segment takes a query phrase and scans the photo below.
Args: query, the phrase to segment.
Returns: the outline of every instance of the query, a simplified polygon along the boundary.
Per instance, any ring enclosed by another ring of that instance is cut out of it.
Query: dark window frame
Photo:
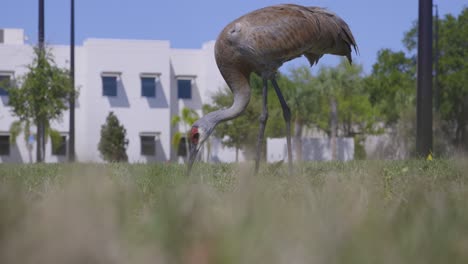
[[[140,135],[140,154],[144,156],[155,156],[156,154],[156,136],[152,135]]]
[[[10,135],[0,135],[0,156],[9,156],[11,151]]]
[[[51,151],[52,155],[57,156],[66,156],[67,152],[67,136],[61,135],[61,142],[59,147],[58,145],[58,147],[54,145],[53,141],[51,141]]]
[[[190,79],[178,79],[177,82],[178,95],[178,99],[192,99],[192,80]]]
[[[148,76],[143,76],[139,79],[141,79],[141,95],[142,97],[146,97],[155,98],[156,96],[156,77]],[[147,83],[144,82],[147,81]]]
[[[6,86],[8,87],[9,86],[11,85],[12,78],[13,77],[9,74],[0,73],[0,96],[7,96],[9,95],[7,90],[5,89],[6,87],[4,87],[3,88],[2,82],[4,82],[5,81],[1,79],[3,78],[8,79],[7,84]]]
[[[179,143],[177,147],[177,156],[183,157],[187,157],[187,149],[186,145],[187,143],[191,144],[187,141],[186,142],[186,137],[181,137]]]
[[[101,76],[102,84],[102,94],[103,96],[112,97],[117,97],[118,95],[118,91],[117,93],[118,87],[118,76],[104,75]],[[111,80],[112,79],[114,83],[115,82],[113,87],[110,87],[111,83],[109,83]],[[107,79],[107,83],[106,81]]]

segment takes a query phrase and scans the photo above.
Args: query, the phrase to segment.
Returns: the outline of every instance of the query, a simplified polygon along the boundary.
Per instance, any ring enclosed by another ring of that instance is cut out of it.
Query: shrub
[[[101,126],[101,136],[98,148],[104,160],[110,162],[128,162],[128,157],[126,153],[126,149],[129,142],[126,138],[126,130],[123,125],[121,125],[118,119],[113,112],[110,112],[106,119],[106,123]]]

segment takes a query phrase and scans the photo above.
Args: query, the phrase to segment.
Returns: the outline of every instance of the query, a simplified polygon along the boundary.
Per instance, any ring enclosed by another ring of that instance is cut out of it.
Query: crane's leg
[[[265,77],[263,80],[262,101],[263,108],[259,119],[260,121],[260,127],[258,136],[257,141],[256,151],[255,168],[255,174],[257,174],[258,173],[260,160],[263,147],[264,134],[266,123],[268,118],[267,97],[268,80]]]
[[[280,102],[283,111],[283,115],[286,125],[287,148],[288,154],[289,174],[292,175],[292,156],[291,135],[291,113],[289,108],[285,100],[275,79],[273,77],[271,80],[276,93]]]

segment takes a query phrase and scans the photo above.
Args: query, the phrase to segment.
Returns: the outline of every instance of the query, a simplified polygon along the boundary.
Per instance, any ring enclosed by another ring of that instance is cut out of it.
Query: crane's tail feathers
[[[352,50],[354,49],[355,53],[359,54],[358,48],[356,42],[352,33],[348,25],[344,20],[334,13],[324,8],[316,7],[307,7],[307,10],[313,14],[314,19],[315,25],[318,29],[326,34],[331,38],[332,38],[339,43],[335,42],[336,46],[334,50],[329,53],[337,55],[342,55],[346,56],[349,62],[352,63]],[[312,65],[317,62],[320,57],[317,58],[312,55],[306,55],[309,61]]]
[[[318,64],[319,59],[324,55],[322,54],[306,53],[304,55],[307,59],[309,62],[311,67],[316,64]]]
[[[352,58],[351,53],[350,53],[346,55],[346,57],[351,65],[352,65]]]
[[[348,47],[348,51],[349,51],[346,55],[347,58],[350,64],[352,64],[352,58],[351,53],[352,55],[352,49],[354,49],[354,50],[357,55],[359,54],[358,47],[349,27],[342,19],[339,19],[341,28],[343,34],[340,34],[344,42],[346,42],[346,43]]]

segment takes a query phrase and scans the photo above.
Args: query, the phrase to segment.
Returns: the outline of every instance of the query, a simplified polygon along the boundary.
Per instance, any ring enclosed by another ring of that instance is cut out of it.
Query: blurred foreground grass
[[[263,165],[260,175],[253,176],[250,164],[217,165],[197,164],[192,178],[185,177],[185,166],[170,164],[133,165],[123,164],[90,164],[0,165],[0,263],[221,263],[468,263],[468,159],[414,161],[367,161],[295,164],[295,176],[286,176],[286,166]]]

